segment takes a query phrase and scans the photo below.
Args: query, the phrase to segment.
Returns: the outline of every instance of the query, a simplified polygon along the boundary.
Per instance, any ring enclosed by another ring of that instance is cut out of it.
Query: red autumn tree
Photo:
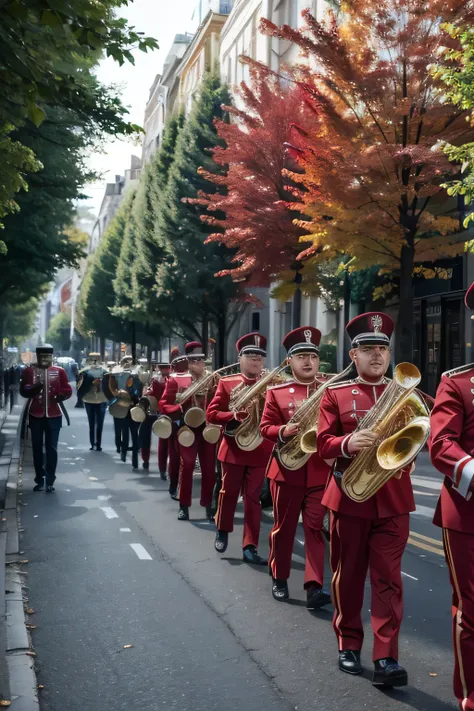
[[[399,284],[400,317],[397,326],[397,359],[412,359],[413,275],[433,267],[434,260],[462,253],[465,239],[460,230],[457,205],[440,186],[459,171],[458,166],[449,162],[443,151],[443,141],[456,145],[473,140],[474,134],[464,111],[444,102],[441,86],[429,66],[438,63],[444,46],[452,44],[451,38],[440,28],[440,23],[472,25],[474,18],[473,2],[465,0],[346,0],[338,17],[331,15],[326,23],[317,22],[308,10],[303,12],[305,26],[299,31],[286,26],[279,28],[267,20],[262,20],[261,29],[266,33],[297,44],[302,52],[302,63],[290,69],[288,78],[295,83],[306,106],[312,107],[313,126],[303,137],[297,128],[293,132],[303,144],[293,151],[303,172],[288,174],[302,189],[293,208],[307,215],[307,221],[297,220],[297,225],[308,230],[308,248],[297,257],[315,265],[332,252],[352,255],[357,269],[376,264],[392,272]]]
[[[312,122],[312,112],[307,110],[298,88],[281,85],[280,80],[261,64],[248,60],[252,82],[241,85],[237,102],[240,108],[226,107],[232,117],[232,123],[217,122],[218,135],[226,144],[213,150],[213,158],[216,163],[227,168],[226,175],[219,176],[199,171],[210,181],[225,189],[219,193],[206,195],[201,192],[199,202],[207,207],[208,215],[201,218],[217,229],[207,240],[219,242],[236,251],[233,260],[235,267],[219,274],[230,274],[235,281],[246,281],[249,285],[266,286],[276,278],[290,281],[295,279],[295,269],[302,265],[295,260],[305,246],[300,239],[307,231],[295,222],[295,214],[288,209],[287,203],[295,198],[292,192],[294,185],[288,174],[284,174],[284,167],[297,167],[288,155],[287,143],[294,132],[293,127],[298,126],[299,133],[292,136],[298,147],[302,142],[300,136]],[[217,219],[220,212],[226,219]]]

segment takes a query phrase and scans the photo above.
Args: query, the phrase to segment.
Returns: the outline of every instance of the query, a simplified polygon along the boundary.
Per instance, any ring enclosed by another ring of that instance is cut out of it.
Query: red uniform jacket
[[[171,374],[166,383],[163,395],[158,405],[160,413],[168,416],[175,420],[181,419],[188,409],[192,407],[199,407],[204,410],[206,409],[208,396],[199,395],[189,399],[181,405],[176,403],[176,398],[178,394],[183,392],[194,382],[190,373],[181,373]]]
[[[260,429],[263,437],[276,444],[284,444],[281,434],[284,427],[292,418],[296,411],[321,383],[324,378],[322,373],[312,385],[305,385],[292,381],[269,389],[267,393],[264,411],[262,416]],[[315,452],[310,458],[306,464],[298,470],[292,471],[285,469],[274,455],[270,460],[267,472],[267,478],[284,482],[293,486],[305,487],[325,486],[330,472],[330,466]]]
[[[150,396],[154,397],[157,401],[159,403],[164,393],[168,377],[161,377],[159,378],[154,378],[146,390],[144,394],[146,396]]]
[[[25,367],[22,373],[20,391],[22,396],[31,399],[29,412],[30,416],[40,418],[45,417],[49,418],[60,417],[62,413],[57,400],[65,400],[71,397],[72,393],[72,389],[69,384],[66,372],[64,369],[58,366],[50,366],[47,371],[36,366]],[[43,384],[43,389],[37,394],[38,384]],[[46,379],[47,386],[44,385]]]
[[[470,370],[460,373],[455,373],[444,375],[438,389],[434,407],[431,416],[430,454],[432,463],[445,477],[434,519],[434,524],[458,531],[474,534],[474,498],[469,490],[474,474],[474,366]]]
[[[347,453],[347,442],[359,423],[380,397],[390,381],[386,379],[380,385],[371,385],[356,379],[331,386],[325,392],[321,405],[318,426],[318,451],[322,458],[334,461],[332,474],[323,498],[323,504],[331,510],[340,512],[347,515],[365,518],[386,518],[414,511],[415,505],[409,470],[404,471],[400,479],[391,479],[373,496],[363,503],[353,501],[341,489],[340,483],[343,473],[353,458]]]
[[[222,377],[219,382],[216,392],[207,409],[207,421],[211,424],[223,426],[234,420],[233,412],[229,410],[231,391],[241,383],[250,386],[254,385],[256,380],[247,378],[240,373],[232,376]],[[261,467],[266,467],[273,448],[272,442],[265,440],[254,451],[243,451],[237,444],[234,437],[224,434],[219,448],[218,457],[220,461],[244,466]]]

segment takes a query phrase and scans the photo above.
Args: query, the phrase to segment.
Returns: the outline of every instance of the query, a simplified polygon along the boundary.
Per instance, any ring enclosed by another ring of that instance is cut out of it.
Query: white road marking
[[[417,505],[416,509],[417,510],[410,515],[416,515],[429,518],[431,519],[434,515],[435,509],[433,508],[421,505]]]
[[[413,493],[420,496],[437,497],[440,495],[438,493],[434,493],[416,490],[414,488]]]
[[[96,498],[98,498],[98,500],[102,500],[106,501],[111,499],[113,497],[110,495],[100,495]]]
[[[123,527],[125,528],[120,528],[120,532],[131,532],[131,529],[129,528]]]
[[[305,545],[305,542],[303,540],[297,539],[296,539],[299,544],[303,546]]]
[[[99,507],[104,513],[107,518],[110,519],[118,518],[118,514],[110,507]]]
[[[144,560],[152,560],[152,558],[146,550],[141,544],[131,543],[130,545],[137,555],[139,559]]]
[[[418,581],[418,578],[415,577],[408,574],[403,571],[401,571],[401,574],[404,576],[416,581]]]
[[[442,479],[438,480],[431,479],[427,477],[415,476],[410,477],[413,485],[418,486],[427,489],[433,489],[439,491],[441,490],[442,483]]]
[[[88,477],[90,481],[98,481],[98,478],[96,477]]]

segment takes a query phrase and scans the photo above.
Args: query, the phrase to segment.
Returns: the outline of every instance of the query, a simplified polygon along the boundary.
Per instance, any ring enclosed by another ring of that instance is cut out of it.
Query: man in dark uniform
[[[88,366],[82,371],[78,384],[78,394],[85,406],[89,424],[90,444],[90,450],[102,451],[102,435],[104,419],[107,405],[107,398],[103,392],[102,387],[102,380],[106,371],[99,362],[100,358],[100,353],[90,353],[88,357]]]
[[[53,492],[58,457],[57,450],[59,435],[62,424],[62,409],[59,404],[71,397],[72,393],[65,370],[61,367],[52,365],[53,353],[53,347],[48,344],[36,348],[37,365],[28,367],[23,370],[20,388],[21,395],[30,400],[28,408],[28,423],[31,431],[35,477],[35,484],[34,491],[40,491],[44,489],[44,479],[46,479],[46,492]]]

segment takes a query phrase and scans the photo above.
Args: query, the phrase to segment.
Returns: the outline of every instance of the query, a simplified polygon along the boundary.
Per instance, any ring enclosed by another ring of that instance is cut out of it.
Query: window
[[[233,4],[232,0],[220,0],[219,7],[219,13],[222,14],[230,14],[230,13],[232,9],[232,4]]]
[[[260,329],[260,313],[258,312],[252,312],[252,323],[251,327],[252,331],[259,331]]]

